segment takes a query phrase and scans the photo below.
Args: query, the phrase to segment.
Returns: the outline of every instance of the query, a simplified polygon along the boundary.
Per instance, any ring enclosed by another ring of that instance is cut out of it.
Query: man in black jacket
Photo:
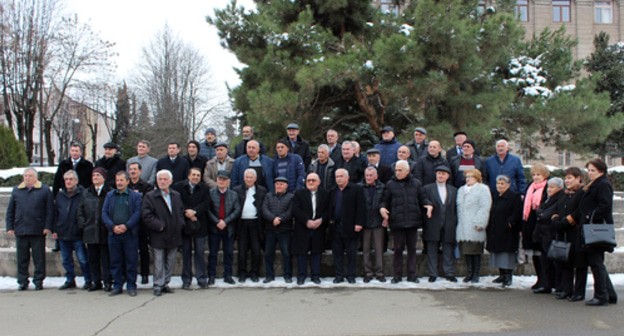
[[[159,189],[148,192],[143,200],[141,212],[141,217],[150,231],[150,243],[152,247],[154,263],[154,269],[153,288],[155,296],[159,296],[163,293],[173,293],[173,290],[168,286],[175,266],[178,247],[182,244],[181,230],[184,224],[184,207],[180,195],[177,191],[170,189],[172,182],[172,174],[166,170],[157,171],[156,181]]]
[[[182,251],[183,265],[181,278],[182,280],[182,289],[190,290],[193,274],[192,266],[194,262],[197,282],[200,288],[205,289],[208,285],[207,273],[205,259],[205,244],[208,233],[207,219],[203,210],[210,206],[209,191],[208,187],[201,182],[201,172],[198,167],[190,168],[187,180],[178,182],[171,187],[180,193],[184,207],[185,222],[182,233]]]
[[[83,151],[82,149],[82,145],[74,141],[70,146],[70,157],[59,162],[58,168],[54,178],[53,189],[53,194],[55,197],[59,190],[65,188],[63,177],[65,173],[70,170],[75,170],[78,176],[79,184],[85,188],[88,188],[91,184],[91,173],[93,169],[93,164],[82,156]]]
[[[293,194],[287,192],[288,188],[288,179],[284,177],[278,177],[274,179],[274,191],[267,194],[264,200],[262,208],[265,225],[265,234],[266,238],[265,251],[266,278],[263,282],[268,283],[274,280],[275,276],[273,266],[276,245],[279,243],[283,261],[283,265],[284,279],[286,283],[292,282],[292,264],[290,258],[290,238],[292,230],[292,209],[291,209]]]
[[[149,240],[148,230],[144,222],[140,219],[139,224],[139,247],[140,267],[141,283],[146,285],[149,281],[150,265]],[[132,190],[139,193],[144,197],[146,193],[154,189],[152,185],[141,178],[142,174],[142,167],[140,163],[136,162],[128,163],[128,174],[130,178],[128,189]]]
[[[69,170],[63,175],[65,188],[58,193],[55,198],[55,220],[52,231],[52,237],[59,241],[63,266],[66,272],[66,282],[58,288],[61,290],[72,288],[76,288],[73,252],[75,251],[84,279],[83,291],[91,288],[91,276],[88,263],[87,251],[82,240],[82,231],[78,224],[77,213],[83,190],[83,187],[78,185],[78,176],[75,171]]]
[[[238,268],[239,282],[244,283],[249,276],[253,282],[258,282],[260,261],[261,254],[260,249],[260,238],[263,231],[262,210],[262,206],[267,190],[262,186],[256,185],[257,177],[257,172],[253,169],[249,168],[244,171],[244,184],[232,188],[238,195],[241,208],[241,216],[237,226],[238,246]],[[247,267],[247,255],[249,251],[251,255],[251,266],[250,271]]]
[[[190,166],[188,160],[187,160],[179,155],[180,151],[180,146],[177,142],[173,142],[168,144],[167,151],[167,155],[159,160],[156,166],[156,170],[159,171],[164,169],[168,170],[172,173],[173,179],[173,183],[175,183],[186,179]]]
[[[116,187],[115,178],[117,172],[126,170],[126,162],[122,159],[121,159],[119,151],[120,149],[119,145],[109,142],[103,145],[105,153],[103,157],[96,161],[94,166],[97,167],[104,168],[107,173],[107,179],[105,183],[111,188],[113,189]]]
[[[308,168],[312,159],[309,147],[309,143],[302,138],[299,134],[300,132],[299,125],[295,123],[290,123],[287,127],[287,137],[281,139],[288,141],[291,145],[289,151],[294,154],[298,154],[302,159],[304,163],[305,167],[304,171],[307,171]]]
[[[396,164],[395,169],[395,176],[387,183],[380,209],[380,214],[384,220],[389,220],[389,225],[393,236],[394,244],[394,257],[393,262],[394,276],[391,282],[395,284],[402,281],[403,259],[403,251],[407,246],[407,253],[408,257],[407,268],[408,274],[407,281],[419,283],[416,273],[416,255],[417,233],[418,228],[422,225],[422,206],[427,207],[427,216],[430,217],[432,208],[423,191],[421,183],[410,175],[410,168],[408,162],[400,159]]]
[[[365,222],[366,204],[362,187],[356,184],[349,182],[349,172],[345,169],[341,168],[336,170],[335,176],[337,187],[330,192],[330,200],[331,208],[329,216],[330,218],[330,225],[334,233],[332,240],[332,252],[336,276],[333,282],[338,283],[343,282],[345,277],[350,284],[355,283],[355,272],[357,247],[359,235]],[[344,267],[344,256],[346,253],[347,265],[346,270]]]
[[[365,275],[363,281],[367,284],[375,276],[378,281],[385,282],[383,263],[384,243],[385,234],[388,226],[388,221],[382,219],[379,210],[385,186],[378,179],[377,170],[373,167],[367,167],[365,171],[365,180],[362,184],[364,191],[366,210],[366,214],[365,221],[363,225],[363,263]],[[374,244],[375,256],[375,268],[373,269],[370,256],[371,250],[371,238]]]

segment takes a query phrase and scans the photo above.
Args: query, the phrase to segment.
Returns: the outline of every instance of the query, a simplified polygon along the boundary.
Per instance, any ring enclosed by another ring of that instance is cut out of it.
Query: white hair
[[[170,171],[166,169],[161,169],[163,170],[158,171],[156,175],[157,179],[158,178],[162,175],[166,175],[170,180],[173,180],[173,176],[171,172]]]

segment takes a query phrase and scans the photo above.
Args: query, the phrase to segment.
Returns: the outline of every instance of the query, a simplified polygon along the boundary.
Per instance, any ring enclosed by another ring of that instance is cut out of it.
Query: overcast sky
[[[216,29],[206,22],[206,16],[214,13],[213,8],[224,8],[230,0],[105,0],[65,0],[67,12],[77,13],[80,21],[89,22],[96,32],[99,32],[103,39],[116,43],[116,51],[120,56],[115,60],[118,66],[117,73],[119,81],[124,80],[128,73],[137,63],[141,48],[154,38],[155,33],[163,29],[166,23],[171,27],[172,31],[201,51],[209,61],[212,72],[216,82],[223,83],[227,82],[232,86],[240,83],[232,68],[240,65],[234,55],[220,47]],[[253,0],[238,0],[238,4],[249,8],[253,6]],[[222,86],[225,94],[225,85]]]

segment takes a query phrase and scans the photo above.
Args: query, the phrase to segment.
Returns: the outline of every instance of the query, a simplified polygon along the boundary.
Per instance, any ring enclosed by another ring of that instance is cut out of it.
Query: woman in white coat
[[[464,172],[466,180],[466,184],[459,189],[457,199],[457,209],[458,223],[456,233],[456,238],[459,244],[461,254],[465,256],[467,267],[467,275],[462,281],[475,283],[479,282],[479,276],[482,256],[486,239],[486,230],[488,223],[492,201],[490,188],[482,183],[482,176],[480,170],[472,169]]]

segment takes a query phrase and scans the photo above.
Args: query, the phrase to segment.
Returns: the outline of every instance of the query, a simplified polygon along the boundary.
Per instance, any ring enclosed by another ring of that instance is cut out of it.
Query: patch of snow
[[[6,179],[13,176],[18,175],[22,175],[24,170],[27,168],[33,168],[38,172],[56,173],[57,169],[59,169],[55,166],[51,166],[53,167],[23,167],[0,170],[0,178]]]
[[[374,66],[372,60],[367,60],[363,65],[363,67],[367,69],[372,70],[374,69]]]
[[[399,33],[405,34],[403,35],[409,36],[414,29],[413,27],[407,24],[403,24],[400,26]]]

